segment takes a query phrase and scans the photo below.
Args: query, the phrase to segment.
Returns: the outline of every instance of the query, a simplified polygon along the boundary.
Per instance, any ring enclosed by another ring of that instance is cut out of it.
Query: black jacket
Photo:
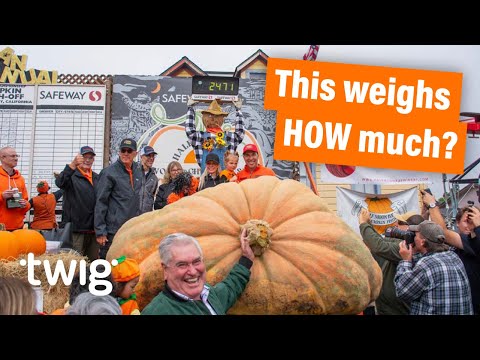
[[[98,183],[99,175],[92,171],[92,177],[93,185],[77,170],[72,170],[67,163],[64,169],[55,180],[56,186],[63,190],[62,223],[71,222],[72,226],[73,232],[92,232],[94,229],[94,219],[95,197],[94,189]]]
[[[154,205],[154,210],[161,209],[167,205],[167,199],[169,195],[173,192],[174,186],[173,182],[162,184],[161,184],[158,189],[155,200]]]
[[[95,188],[96,201],[94,222],[96,237],[109,234],[115,235],[118,230],[125,222],[138,215],[139,211],[139,196],[142,186],[142,178],[143,174],[140,165],[134,162],[132,166],[133,176],[133,189],[130,180],[130,176],[122,162],[119,160],[105,168],[101,171],[98,184]]]

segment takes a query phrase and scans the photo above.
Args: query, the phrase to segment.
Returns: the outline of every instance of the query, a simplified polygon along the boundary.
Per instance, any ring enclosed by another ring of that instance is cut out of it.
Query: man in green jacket
[[[363,240],[382,269],[383,279],[382,287],[379,296],[375,302],[376,311],[377,315],[407,315],[411,312],[408,304],[399,299],[396,295],[394,280],[398,263],[403,260],[399,252],[400,248],[399,244],[404,240],[400,238],[383,237],[374,229],[370,222],[370,212],[363,208],[358,217],[361,236]],[[400,230],[407,231],[409,225],[417,225],[424,221],[423,217],[412,212],[400,215],[393,214],[398,221],[398,227]]]
[[[163,291],[152,300],[142,311],[141,315],[225,315],[234,304],[243,292],[250,278],[250,270],[254,260],[254,255],[248,241],[246,228],[244,229],[240,237],[242,253],[240,260],[232,269],[225,279],[213,286],[206,283],[206,268],[201,247],[196,239],[183,233],[177,233],[169,235],[162,240],[159,247],[160,256],[164,273],[165,286]]]

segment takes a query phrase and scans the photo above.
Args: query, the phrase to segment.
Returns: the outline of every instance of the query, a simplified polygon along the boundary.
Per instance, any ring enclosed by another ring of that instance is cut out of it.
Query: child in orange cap
[[[112,274],[113,280],[117,283],[116,292],[117,301],[122,309],[122,315],[140,315],[138,304],[136,300],[136,295],[134,292],[135,286],[138,284],[140,275],[140,269],[136,260],[122,256],[117,259],[118,263],[117,265],[112,267]]]

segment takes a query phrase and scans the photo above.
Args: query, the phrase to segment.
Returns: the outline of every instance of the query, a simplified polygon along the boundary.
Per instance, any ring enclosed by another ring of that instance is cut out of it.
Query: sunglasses
[[[122,148],[121,151],[121,153],[129,153],[129,154],[133,152],[134,151],[130,148]]]

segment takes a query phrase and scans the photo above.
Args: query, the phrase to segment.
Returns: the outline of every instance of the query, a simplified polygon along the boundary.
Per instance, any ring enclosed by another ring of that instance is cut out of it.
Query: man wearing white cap
[[[144,176],[142,178],[142,188],[139,195],[139,215],[153,210],[153,206],[156,192],[158,187],[158,183],[159,181],[154,167],[153,166],[154,161],[157,154],[154,149],[150,146],[145,146],[140,150],[141,165],[143,172]]]

